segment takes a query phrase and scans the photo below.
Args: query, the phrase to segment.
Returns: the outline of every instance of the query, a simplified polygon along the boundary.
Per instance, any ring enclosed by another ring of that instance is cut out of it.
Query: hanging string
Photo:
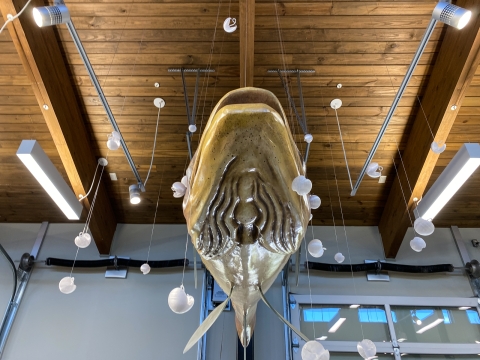
[[[307,275],[309,291],[310,301],[310,307],[313,314],[313,302],[311,286],[311,282],[309,268],[308,251],[306,241],[305,239],[304,243],[306,258],[306,263]],[[313,321],[312,321],[312,325],[314,338],[315,340],[316,338],[315,322]],[[312,234],[312,239],[314,238],[313,227],[312,219],[311,221],[310,219]]]
[[[100,164],[97,161],[97,165],[94,173],[94,177],[93,178],[92,183],[88,191],[85,195],[80,195],[79,200],[80,201],[81,201],[87,197],[90,193],[93,187],[97,172],[98,168]]]
[[[28,0],[28,1],[25,5],[21,10],[21,11],[14,16],[10,15],[12,14],[7,14],[7,19],[6,21],[0,29],[0,35],[4,29],[9,22],[12,22],[22,14],[29,4],[30,4],[31,0]]]
[[[348,162],[345,149],[341,130],[338,116],[337,109],[334,109],[336,117],[338,128],[340,136],[341,143],[345,161],[346,166],[350,183],[351,187],[352,191],[353,190],[353,186],[350,173],[349,168]]]
[[[147,258],[146,263],[148,264],[151,247],[154,231],[156,220],[157,213],[159,202],[160,195],[161,191],[161,186],[162,182],[160,182],[160,187],[157,198],[156,206],[152,228],[151,234],[148,251],[147,254]]]
[[[144,182],[145,187],[149,178],[153,163],[155,150],[156,146],[158,132],[158,128],[160,115],[161,107],[159,107],[158,110],[156,126],[154,141],[152,152],[150,167],[149,168],[148,173]],[[163,174],[163,169],[162,172]]]
[[[418,95],[417,94],[417,99],[420,105],[420,107],[424,116],[425,122],[426,122],[430,132],[433,140],[435,139],[435,137],[432,130],[428,120],[425,112],[423,108],[422,104]]]
[[[401,190],[405,205],[406,205],[406,211],[408,216],[414,232],[414,237],[416,233],[414,226],[408,207],[408,203],[406,199],[402,184],[401,183],[400,178],[397,167],[396,166],[394,158],[392,156],[393,165],[394,165],[397,176],[401,189]]]

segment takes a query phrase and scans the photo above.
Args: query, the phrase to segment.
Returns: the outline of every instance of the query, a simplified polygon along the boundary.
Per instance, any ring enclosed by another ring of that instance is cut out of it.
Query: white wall
[[[49,267],[39,263],[34,270],[2,359],[13,360],[28,358],[55,360],[100,359],[196,359],[196,347],[183,356],[183,348],[198,325],[201,289],[194,290],[192,268],[186,272],[185,283],[186,291],[195,297],[196,303],[193,309],[185,315],[176,315],[168,308],[167,297],[170,290],[181,284],[181,269],[155,270],[145,277],[138,269],[130,268],[127,279],[104,279],[104,269],[83,270],[75,269],[74,273],[77,289],[72,295],[62,295],[58,289],[58,281],[69,273],[69,269]],[[461,274],[413,275],[390,273],[390,283],[367,282],[364,274],[338,274],[310,271],[310,281],[312,294],[427,296],[448,296],[471,297],[472,292],[467,278]],[[376,227],[347,227],[348,246],[342,227],[337,227],[337,241],[332,227],[314,227],[314,237],[321,239],[327,249],[323,257],[314,261],[334,263],[333,256],[339,250],[346,256],[345,262],[361,263],[365,259],[384,259],[380,236]],[[413,234],[407,234],[396,261],[400,264],[428,264],[451,263],[458,267],[462,265],[449,229],[437,229],[433,235],[426,238],[427,248],[417,254],[407,245]],[[284,359],[283,325],[264,304],[259,304],[255,336],[255,359]],[[237,341],[233,312],[225,312],[208,332],[207,360],[235,360]],[[146,259],[151,229],[151,225],[118,225],[111,254],[139,259]],[[183,258],[187,229],[182,225],[156,225],[149,259],[155,260]],[[16,261],[32,248],[40,224],[0,224],[0,242]],[[82,225],[51,224],[39,258],[53,257],[73,258],[76,250],[73,240]],[[11,293],[11,272],[3,258],[0,262],[0,311],[6,305]],[[468,250],[473,258],[480,258],[480,250],[472,247],[468,240],[480,236],[479,229],[460,229]],[[282,297],[280,280],[267,293],[268,300],[282,313]],[[309,293],[308,274],[304,270],[300,275],[299,287],[294,286],[294,276],[290,276],[291,292],[305,294]],[[79,259],[99,259],[98,251],[92,246],[79,252]],[[192,259],[192,249],[190,243],[187,258]],[[306,249],[302,246],[303,263]],[[313,237],[309,230],[307,242]]]

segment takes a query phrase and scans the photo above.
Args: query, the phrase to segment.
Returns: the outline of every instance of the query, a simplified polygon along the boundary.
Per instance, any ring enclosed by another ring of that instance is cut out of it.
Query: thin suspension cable
[[[344,145],[342,133],[340,125],[338,116],[337,109],[334,109],[336,117],[341,142],[346,166],[351,188],[353,191],[353,186],[351,176],[350,174],[348,162]]]
[[[145,187],[149,178],[153,163],[155,150],[156,146],[158,132],[158,128],[160,115],[161,107],[159,107],[157,117],[156,127],[154,141],[152,152],[151,162],[150,165],[148,173],[144,182]]]
[[[396,171],[397,177],[398,178],[401,189],[402,194],[406,208],[407,213],[415,235],[416,232],[414,226],[413,221],[412,221],[408,207],[408,203],[405,196],[402,184],[401,183],[399,173],[397,168],[395,162],[394,158],[392,156],[393,164],[394,166]]]
[[[307,247],[306,240],[304,240],[304,244],[305,250],[307,274],[308,281],[309,291],[310,300],[311,310],[313,310],[313,302],[311,286],[311,282],[309,268],[308,251]],[[314,340],[316,337],[315,326],[315,322],[312,321],[312,325],[314,337]],[[313,224],[311,219],[312,239],[314,238],[313,229]]]
[[[92,183],[89,190],[88,191],[85,195],[80,197],[79,200],[80,201],[81,201],[87,197],[90,193],[93,187],[96,176],[96,175],[99,165],[98,161],[97,164],[94,174],[94,176],[92,182]]]
[[[7,19],[6,21],[0,29],[0,35],[4,29],[9,22],[13,22],[13,20],[17,19],[24,11],[27,7],[30,4],[31,0],[28,0],[28,1],[25,5],[21,10],[21,11],[14,16],[11,15],[11,14],[7,14]],[[10,17],[8,16],[10,15]]]
[[[152,228],[151,234],[148,251],[147,254],[147,258],[146,262],[148,265],[150,251],[151,249],[152,239],[153,237],[156,220],[157,213],[159,202],[160,195],[161,191],[161,185],[158,193],[156,206]],[[161,181],[160,184],[162,184]]]
[[[84,230],[83,232],[87,231],[88,227],[89,229],[89,224],[92,216],[94,207],[96,200],[98,192],[102,177],[105,167],[106,166],[102,166],[102,168],[97,185],[97,186],[94,197],[91,204],[85,225]]]
[[[432,130],[428,120],[425,112],[423,108],[422,104],[418,95],[417,94],[417,99],[420,105],[420,107],[424,116],[425,122],[426,122],[431,134],[433,141],[435,138],[435,137]]]

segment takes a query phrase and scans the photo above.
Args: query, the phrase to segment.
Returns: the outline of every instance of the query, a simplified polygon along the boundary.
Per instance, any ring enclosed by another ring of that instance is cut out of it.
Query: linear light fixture
[[[335,324],[327,331],[330,333],[335,333],[345,321],[347,319],[345,318],[339,318]]]
[[[356,309],[360,307],[362,305],[355,304],[354,305],[350,305],[349,308],[354,309]]]
[[[18,149],[16,154],[36,179],[67,217],[70,220],[79,220],[83,207],[54,165],[36,140],[23,140]]]
[[[439,1],[433,11],[431,20],[427,28],[409,67],[393,101],[391,106],[380,129],[376,139],[361,170],[356,182],[351,192],[351,196],[355,196],[369,165],[373,160],[375,154],[380,144],[390,122],[397,108],[418,63],[434,30],[436,23],[439,21],[456,28],[461,29],[466,26],[472,15],[471,11],[462,8],[452,4],[447,1]]]
[[[415,333],[420,334],[421,334],[428,330],[433,328],[434,327],[435,327],[441,323],[445,321],[444,320],[443,318],[440,318],[420,329]]]
[[[477,143],[465,143],[460,149],[447,166],[426,194],[418,204],[417,209],[418,211],[417,216],[427,220],[433,219],[465,182],[477,168],[480,164],[480,145]]]

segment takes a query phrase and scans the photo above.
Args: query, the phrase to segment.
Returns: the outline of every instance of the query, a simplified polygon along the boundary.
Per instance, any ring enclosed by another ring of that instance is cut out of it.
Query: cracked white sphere
[[[434,232],[435,228],[434,224],[430,221],[422,218],[419,218],[415,220],[414,224],[414,228],[417,233],[422,236],[428,236],[432,234]]]
[[[304,139],[305,142],[310,143],[313,141],[313,137],[312,134],[305,134]]]
[[[321,199],[316,195],[310,195],[309,198],[309,204],[311,209],[316,209],[320,207],[321,203]]]
[[[59,289],[62,293],[67,294],[69,294],[76,290],[76,286],[74,283],[74,278],[69,276],[61,279],[61,280],[59,283]]]
[[[330,358],[330,354],[328,350],[324,349],[323,345],[317,341],[313,340],[308,342],[303,346],[301,354],[302,360],[329,360]]]
[[[426,243],[422,238],[418,237],[414,237],[410,242],[410,246],[413,250],[417,252],[421,252],[426,246]]]
[[[141,265],[140,269],[141,271],[144,275],[148,274],[151,270],[151,267],[147,264],[149,263],[143,263],[145,264]]]
[[[174,312],[178,314],[182,314],[188,312],[192,308],[194,304],[194,297],[187,294],[186,295],[183,285],[180,287],[174,288],[170,293],[168,297],[168,302],[170,309]]]
[[[444,152],[446,148],[446,144],[442,145],[444,146],[439,146],[439,144],[435,141],[431,143],[431,149],[434,153],[439,154]]]
[[[181,182],[175,182],[172,186],[171,188],[173,192],[173,195],[175,198],[179,198],[184,196],[186,191],[186,186]]]
[[[320,257],[324,254],[324,250],[326,250],[323,246],[322,242],[318,239],[314,239],[310,241],[308,245],[308,251],[312,257],[318,258]]]
[[[89,246],[91,242],[91,238],[90,234],[86,233],[80,232],[78,236],[75,239],[75,244],[80,248],[85,248]]]
[[[357,344],[357,349],[362,358],[367,359],[371,359],[376,356],[376,346],[371,340],[365,339],[358,343]]]
[[[312,187],[312,182],[304,176],[300,175],[295,178],[292,183],[292,190],[296,192],[301,196],[306,195],[311,191]]]
[[[340,253],[335,254],[334,258],[337,263],[344,263],[342,262],[346,259],[345,258],[342,253],[338,252]]]
[[[192,133],[196,132],[197,128],[196,125],[189,125],[189,128],[188,128],[191,133]]]

